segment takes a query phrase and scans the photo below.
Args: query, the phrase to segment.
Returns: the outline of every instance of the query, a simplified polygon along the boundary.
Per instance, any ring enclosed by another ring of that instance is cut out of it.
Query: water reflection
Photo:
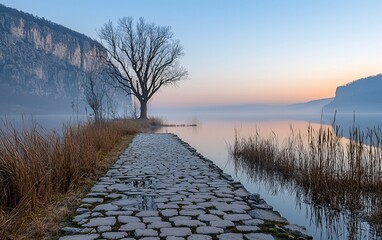
[[[340,114],[336,114],[335,116],[331,115],[326,115],[322,116],[323,122],[326,124],[331,125],[335,128],[338,128],[337,134],[341,137],[350,138],[351,131],[349,130],[356,128],[358,129],[366,135],[368,131],[372,131],[370,130],[381,132],[382,122],[382,113],[342,113]],[[365,144],[371,144],[370,139],[365,138]]]
[[[294,127],[295,131],[306,132],[309,126],[318,129],[321,122],[330,126],[333,121],[333,116],[293,116],[292,121],[286,116],[281,119],[274,119],[262,116],[255,118],[247,116],[243,118],[237,115],[229,117],[223,116],[206,120],[199,116],[198,127],[176,127],[164,128],[160,131],[174,133],[194,147],[206,157],[210,159],[227,173],[233,176],[237,181],[241,181],[250,192],[257,193],[292,223],[307,227],[307,232],[316,239],[347,239],[349,235],[357,231],[354,238],[361,239],[371,239],[376,238],[376,232],[378,228],[378,222],[374,225],[369,225],[363,221],[359,221],[362,217],[358,211],[353,213],[333,210],[329,206],[321,205],[314,206],[303,196],[307,194],[303,190],[293,187],[292,183],[287,181],[260,179],[255,177],[260,175],[247,166],[241,166],[229,160],[228,146],[234,142],[234,129],[238,130],[242,136],[249,136],[256,133],[259,128],[264,136],[276,135],[282,141],[290,136],[290,128]],[[347,129],[354,126],[364,129],[368,129],[380,126],[382,122],[382,114],[369,115],[363,114],[353,116],[353,114],[336,115],[336,125],[340,126],[345,137],[349,137]],[[76,124],[82,119],[77,116],[65,115],[47,115],[33,117],[41,127],[47,130],[54,129],[60,130],[64,124]],[[136,195],[138,207],[146,209],[157,209],[152,195]],[[6,116],[15,123],[19,125],[23,116]],[[137,180],[133,183],[137,188],[146,186],[149,182]],[[179,119],[178,123],[193,123],[187,120]],[[373,202],[375,206],[381,202]],[[23,121],[29,123],[31,121]]]
[[[197,129],[193,128],[166,128],[161,131],[168,132],[172,132],[176,134],[185,141],[189,143],[205,156],[210,159],[227,173],[234,176],[235,180],[240,180],[251,193],[260,193],[264,199],[292,223],[298,224],[307,227],[308,233],[316,239],[349,239],[352,234],[354,239],[373,239],[377,238],[377,230],[378,226],[368,225],[364,220],[363,222],[359,212],[355,212],[351,213],[346,211],[330,209],[330,206],[320,205],[313,206],[306,198],[304,190],[299,189],[291,182],[276,179],[258,178],[262,173],[256,172],[249,166],[238,164],[229,160],[228,149],[228,145],[233,144],[234,140],[234,129],[238,130],[242,136],[249,136],[254,134],[257,130],[261,130],[261,134],[266,137],[276,135],[281,139],[280,145],[290,134],[291,125],[295,131],[305,133],[310,126],[317,130],[323,123],[330,127],[333,120],[333,116],[317,116],[309,121],[297,120],[293,120],[252,119],[252,122],[247,119],[243,121],[238,120],[230,121],[214,119],[212,120],[202,120]],[[365,129],[376,126],[381,122],[382,115],[367,116],[365,115],[357,117],[355,123],[352,114],[341,116],[337,116],[336,123],[343,129],[356,125]],[[371,119],[370,124],[367,124],[367,119]],[[344,137],[341,141],[347,141]]]
[[[370,211],[371,207],[367,210],[361,211],[362,207],[357,207],[353,210],[346,210],[341,206],[359,201],[365,201],[365,204],[371,206],[371,201],[376,199],[374,195],[364,196],[357,196],[357,199],[353,194],[349,197],[353,199],[346,200],[346,196],[337,200],[337,204],[328,204],[319,197],[317,197],[310,187],[292,176],[289,176],[288,170],[284,168],[280,169],[272,163],[268,164],[261,161],[257,162],[234,156],[234,168],[237,175],[245,174],[255,183],[263,184],[270,193],[276,195],[281,191],[286,190],[292,198],[293,195],[297,206],[301,209],[302,205],[307,205],[308,209],[307,214],[309,221],[319,229],[325,230],[320,237],[323,239],[372,239],[378,237],[378,229],[375,229],[362,219],[362,213]]]
[[[155,202],[155,196],[151,195],[138,195],[130,197],[135,200],[136,200],[136,205],[135,203],[134,207],[141,210],[149,211],[153,211],[158,210],[157,205]]]
[[[37,127],[39,129],[47,131],[55,130],[60,133],[64,126],[77,125],[86,122],[88,119],[88,117],[84,115],[56,114],[58,115],[33,115],[27,114],[25,115],[0,115],[0,129],[7,128],[11,127],[16,130],[23,129],[29,129],[33,127]]]

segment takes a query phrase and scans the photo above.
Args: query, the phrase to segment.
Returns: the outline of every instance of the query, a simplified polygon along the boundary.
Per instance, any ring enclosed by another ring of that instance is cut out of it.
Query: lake
[[[80,124],[81,123],[88,120],[88,117],[84,115],[60,114],[56,115],[36,115],[26,114],[24,115],[0,115],[0,129],[4,128],[4,125],[10,125],[16,129],[23,129],[23,128],[27,129],[33,126],[44,130],[49,131],[54,129],[61,133],[61,131],[64,126]]]
[[[317,130],[322,124],[330,127],[333,123],[333,116],[329,116],[323,117],[319,114],[315,115],[303,116],[278,117],[273,116],[254,116],[251,118],[247,116],[241,119],[236,116],[218,117],[204,116],[183,118],[180,116],[175,116],[173,121],[167,120],[170,123],[197,123],[198,127],[169,127],[161,129],[160,132],[168,132],[176,134],[182,139],[198,150],[203,155],[211,160],[219,167],[239,181],[252,193],[259,193],[266,202],[272,206],[292,223],[306,227],[309,234],[315,237],[313,239],[349,239],[347,226],[348,219],[343,214],[327,223],[324,211],[315,209],[309,204],[298,200],[294,190],[289,188],[282,183],[272,182],[265,180],[253,180],[242,170],[236,170],[234,162],[230,157],[228,151],[230,145],[234,144],[235,130],[242,136],[250,136],[258,131],[265,137],[276,134],[280,140],[285,139],[289,136],[291,128],[306,134],[309,125]],[[382,120],[382,115],[378,114],[364,114],[355,116],[352,114],[342,114],[336,116],[335,125],[340,126],[345,137],[348,133],[348,129],[352,126],[356,126],[364,130],[371,128],[378,127]],[[369,233],[369,225],[364,222],[357,222],[355,227],[359,230],[355,239],[374,239],[373,235]]]
[[[292,223],[306,227],[309,234],[316,239],[348,239],[347,218],[342,216],[334,220],[337,224],[326,224],[325,212],[316,210],[309,204],[298,200],[295,191],[282,184],[265,180],[253,180],[242,170],[235,169],[235,165],[228,152],[229,146],[233,144],[236,130],[241,136],[249,136],[259,131],[264,137],[274,133],[281,139],[285,139],[289,136],[291,127],[296,131],[306,132],[309,126],[318,129],[323,124],[331,127],[333,116],[323,117],[319,114],[313,115],[289,115],[259,114],[255,115],[245,114],[241,115],[235,114],[214,116],[210,114],[187,115],[167,114],[164,122],[177,124],[184,123],[188,124],[197,123],[197,127],[164,127],[158,132],[167,132],[177,134],[180,138],[188,143],[226,172],[242,183],[250,193],[259,193],[266,202],[272,206]],[[45,130],[56,129],[60,132],[64,124],[76,124],[86,120],[86,116],[60,115],[31,115],[17,116],[6,116],[6,119],[18,128],[22,125],[26,127],[32,126],[31,122],[34,121]],[[342,126],[345,138],[349,127],[354,125],[363,129],[378,127],[382,120],[382,114],[362,114],[355,117],[351,114],[336,115],[335,125]],[[359,221],[356,225],[359,231],[355,239],[373,239],[373,235],[369,234],[369,225]]]

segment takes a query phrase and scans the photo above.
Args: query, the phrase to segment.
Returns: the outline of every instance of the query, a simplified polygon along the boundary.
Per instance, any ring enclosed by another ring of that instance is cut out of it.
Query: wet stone
[[[141,222],[141,221],[138,217],[130,216],[118,216],[118,221],[121,223],[126,223]]]
[[[212,214],[219,216],[222,216],[226,214],[225,212],[218,210],[211,210],[209,211],[211,215]]]
[[[108,216],[127,216],[132,215],[133,211],[107,211],[105,214]]]
[[[117,206],[113,205],[109,203],[110,204],[104,204],[98,205],[92,210],[95,211],[115,211],[121,209]]]
[[[294,234],[305,237],[308,237],[306,230],[306,228],[295,224],[290,224],[285,226],[286,231],[287,231]]]
[[[137,201],[136,200],[124,199],[123,200],[119,200],[111,203],[114,205],[122,207],[129,206],[133,206],[137,204]]]
[[[136,222],[134,223],[128,223],[124,225],[122,225],[119,229],[119,231],[133,231],[137,229],[145,229],[146,227],[147,226],[143,223],[140,223]]]
[[[135,236],[138,237],[154,237],[158,236],[158,232],[156,230],[150,229],[138,229],[136,230],[135,231]]]
[[[197,216],[205,213],[204,211],[200,210],[181,210],[179,213],[179,215],[188,216]]]
[[[202,222],[201,222],[198,220],[177,220],[179,221],[174,221],[175,226],[179,226],[178,227],[182,226],[191,227],[206,226],[206,224]]]
[[[159,216],[158,211],[142,211],[138,213],[134,216],[141,217],[154,217]]]
[[[103,237],[107,239],[120,239],[126,237],[128,234],[125,232],[104,232],[103,234],[102,232],[102,237]]]
[[[106,192],[106,187],[108,187],[108,185],[96,185],[90,190],[93,192]]]
[[[242,240],[243,238],[243,234],[235,233],[227,233],[219,235],[218,234],[218,239],[221,240]]]
[[[81,233],[94,233],[97,231],[93,228],[87,227],[88,228],[83,228],[81,231]]]
[[[83,229],[79,228],[69,227],[65,227],[61,229],[63,230],[62,231],[66,232],[67,233],[78,233]]]
[[[165,239],[168,240],[185,240],[187,239],[183,237],[169,236]]]
[[[191,217],[189,216],[176,216],[169,219],[169,220],[173,222],[180,220],[191,220]]]
[[[211,214],[201,214],[203,215],[199,215],[198,218],[199,220],[204,221],[215,221],[222,220],[221,218],[215,215]]]
[[[157,221],[159,222],[153,222],[147,226],[147,228],[154,229],[167,228],[172,226],[171,223],[162,221]]]
[[[263,233],[250,233],[245,235],[246,239],[251,240],[274,240],[274,237],[272,235]]]
[[[178,215],[178,211],[174,209],[167,209],[163,210],[160,212],[162,216],[163,215],[165,217],[172,217]]]
[[[212,240],[212,237],[208,235],[196,234],[194,234],[190,236],[186,239],[189,240]]]
[[[160,203],[158,204],[157,205],[158,209],[179,209],[179,206],[176,204],[166,204]]]
[[[73,222],[77,222],[77,223],[83,220],[88,218],[89,216],[90,218],[91,213],[89,212],[87,212],[80,215],[77,215],[73,220]]]
[[[279,213],[274,211],[267,210],[261,209],[255,209],[249,212],[249,213],[253,218],[260,219],[266,221],[273,221],[285,223],[289,223],[288,222],[285,218],[281,217]]]
[[[82,201],[82,202],[87,203],[101,203],[105,200],[102,198],[84,198]]]
[[[183,206],[182,209],[185,210],[200,209],[204,209],[205,207],[194,205],[185,205],[187,206]]]
[[[182,239],[189,240],[236,239],[274,239],[271,235],[258,232],[260,230],[258,226],[263,223],[264,215],[277,214],[271,211],[261,212],[271,208],[259,195],[249,194],[240,182],[236,182],[219,168],[194,150],[190,151],[190,146],[182,142],[175,136],[171,134],[137,134],[129,146],[105,175],[100,177],[97,182],[83,200],[73,220],[75,228],[62,228],[63,239],[124,239],[159,240],[157,239],[176,240]],[[298,229],[290,225],[290,233]]]
[[[211,226],[224,228],[231,227],[235,226],[235,225],[232,221],[228,220],[219,220],[215,221],[211,221],[210,224]]]
[[[101,233],[102,232],[110,232],[112,228],[110,227],[112,226],[100,226],[98,227],[97,228],[97,232]]]
[[[241,188],[237,190],[233,193],[237,196],[242,197],[248,197],[249,195],[248,191],[247,191],[243,188]]]
[[[107,194],[106,198],[115,199],[124,197],[126,195],[116,193],[112,193],[108,195]]]
[[[260,228],[256,226],[236,226],[236,229],[241,232],[256,232],[260,231]]]
[[[219,234],[224,232],[225,231],[221,228],[213,227],[209,226],[205,226],[203,227],[198,227],[196,230],[197,233],[202,234]]]
[[[260,225],[264,223],[264,221],[259,219],[250,219],[252,220],[247,220],[242,222],[246,225],[252,226],[256,226]]]
[[[156,203],[163,203],[168,202],[168,199],[166,198],[155,198],[154,201]]]
[[[147,223],[149,223],[161,221],[161,217],[143,217],[142,220],[142,222]]]
[[[260,194],[255,193],[250,195],[247,197],[251,200],[256,201],[254,202],[259,202],[260,198]]]
[[[58,238],[60,239],[58,240],[93,240],[98,238],[99,236],[99,234],[79,234],[77,235],[70,235]]]
[[[114,225],[116,222],[116,218],[114,217],[104,217],[100,218],[94,218],[90,219],[88,223],[87,223],[82,226],[89,227],[101,226]]]
[[[261,209],[268,210],[273,210],[273,207],[265,203],[261,204],[254,204],[254,207]]]
[[[192,233],[190,228],[182,227],[173,227],[169,228],[161,228],[160,231],[161,232],[160,235],[162,237],[173,236],[182,237],[191,235]]]
[[[223,216],[223,219],[232,221],[236,221],[249,220],[253,218],[250,215],[246,214],[227,214]]]
[[[87,197],[102,197],[107,195],[107,193],[95,192],[93,193],[91,193],[87,194]]]
[[[132,212],[137,211],[141,210],[135,207],[122,207],[122,210],[125,211],[134,211]]]
[[[146,227],[147,226],[143,223],[137,222],[131,222],[133,223],[128,223],[124,225],[122,225],[119,229],[119,231],[132,231],[138,229],[145,229]]]

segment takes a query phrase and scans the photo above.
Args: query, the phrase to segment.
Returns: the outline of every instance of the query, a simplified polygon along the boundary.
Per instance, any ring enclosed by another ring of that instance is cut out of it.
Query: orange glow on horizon
[[[163,89],[158,95],[154,97],[150,104],[158,106],[195,106],[218,105],[243,104],[285,104],[305,102],[318,99],[334,97],[336,86],[325,86],[315,85],[313,86],[290,86],[287,88],[282,86],[272,89],[267,88],[261,89],[250,89],[244,92],[240,87],[233,89],[218,88],[211,91],[208,89],[192,89],[193,91],[184,87]]]
[[[330,98],[335,96],[335,92],[337,87],[353,81],[362,78],[377,74],[379,72],[372,71],[368,74],[360,70],[358,71],[350,71],[345,74],[336,73],[331,76],[316,76],[304,81],[300,75],[299,84],[292,85],[286,80],[282,81],[278,84],[269,85],[265,84],[261,81],[249,81],[244,85],[237,85],[233,82],[213,80],[211,77],[209,81],[202,79],[189,80],[179,83],[178,87],[163,88],[151,101],[149,105],[163,107],[165,106],[170,107],[185,106],[183,107],[202,106],[211,106],[243,104],[289,104],[306,102],[326,98]],[[194,83],[197,81],[202,82],[202,87]],[[216,83],[220,83],[222,87],[215,87]]]

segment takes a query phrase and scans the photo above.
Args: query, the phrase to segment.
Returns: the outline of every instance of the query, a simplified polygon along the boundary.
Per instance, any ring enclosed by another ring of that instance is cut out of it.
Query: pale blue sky
[[[189,70],[190,78],[182,83],[176,88],[163,89],[151,104],[160,106],[183,105],[195,105],[237,103],[271,103],[298,102],[334,96],[335,87],[353,80],[382,72],[382,1],[320,0],[315,1],[301,0],[230,0],[141,0],[137,1],[123,0],[49,0],[0,0],[2,4],[45,18],[97,39],[96,30],[109,20],[116,22],[119,17],[130,16],[136,19],[142,16],[150,22],[171,26],[176,38],[182,42],[186,54],[182,60],[183,65]]]

